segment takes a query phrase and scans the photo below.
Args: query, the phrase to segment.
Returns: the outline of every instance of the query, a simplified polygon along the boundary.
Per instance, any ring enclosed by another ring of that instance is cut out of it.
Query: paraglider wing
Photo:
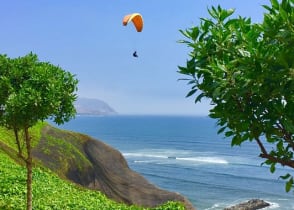
[[[132,21],[137,31],[137,32],[141,32],[143,29],[143,19],[141,15],[142,14],[136,13],[132,13],[134,14],[129,14],[124,17],[123,20],[123,25],[125,26],[130,22]]]

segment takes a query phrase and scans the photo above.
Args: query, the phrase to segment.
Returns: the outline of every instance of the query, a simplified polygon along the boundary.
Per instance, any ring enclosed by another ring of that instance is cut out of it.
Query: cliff
[[[45,166],[49,168],[60,176],[88,188],[101,191],[114,201],[146,207],[154,207],[170,201],[178,201],[183,202],[187,209],[195,209],[192,205],[186,198],[179,194],[160,189],[147,181],[144,177],[130,169],[126,161],[120,152],[114,149],[108,145],[100,141],[79,133],[60,130],[49,125],[47,125],[42,128],[41,138],[38,144],[33,148],[33,155],[36,161],[40,162]]]

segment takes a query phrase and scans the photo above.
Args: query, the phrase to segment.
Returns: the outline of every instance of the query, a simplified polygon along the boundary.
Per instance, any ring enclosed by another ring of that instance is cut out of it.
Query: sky
[[[211,108],[207,99],[195,105],[194,99],[185,97],[191,87],[187,85],[185,81],[178,81],[185,76],[178,73],[178,66],[184,66],[188,56],[189,50],[186,45],[176,42],[184,38],[178,30],[197,26],[200,22],[200,18],[209,18],[207,9],[218,5],[226,9],[235,8],[235,15],[251,18],[253,22],[262,22],[265,10],[262,5],[269,4],[269,0],[160,0],[24,0],[2,0],[0,10],[0,23],[1,27],[0,40],[0,53],[13,57],[23,56],[31,52],[37,54],[40,61],[46,61],[59,66],[75,75],[79,81],[77,93],[79,97],[96,98],[105,101],[120,114],[161,115],[199,115],[206,116]],[[133,25],[122,26],[122,20],[125,15],[135,12],[141,13],[144,20],[144,27],[142,33],[137,33]],[[131,54],[136,50],[139,57],[135,58]]]

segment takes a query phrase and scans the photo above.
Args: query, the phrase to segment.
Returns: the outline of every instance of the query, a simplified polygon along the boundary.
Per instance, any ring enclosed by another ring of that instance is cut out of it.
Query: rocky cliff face
[[[40,161],[46,166],[61,176],[83,186],[101,191],[111,198],[119,202],[123,202],[129,204],[133,204],[145,207],[154,207],[170,201],[178,201],[183,202],[187,209],[195,209],[189,201],[180,194],[160,189],[147,181],[144,177],[130,169],[126,161],[120,152],[102,142],[82,134],[71,132],[61,131],[48,125],[44,127],[39,145],[35,146],[33,153],[34,157]]]

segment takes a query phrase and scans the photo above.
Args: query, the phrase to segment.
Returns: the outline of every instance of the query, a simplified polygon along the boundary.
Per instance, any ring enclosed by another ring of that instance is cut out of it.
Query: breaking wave
[[[183,163],[190,164],[229,164],[229,161],[224,157],[219,156],[208,153],[196,153],[184,151],[179,150],[179,151],[172,150],[166,151],[168,150],[152,150],[148,151],[140,151],[126,152],[122,154],[128,159],[136,163],[164,163],[164,161],[169,164],[179,164]]]

